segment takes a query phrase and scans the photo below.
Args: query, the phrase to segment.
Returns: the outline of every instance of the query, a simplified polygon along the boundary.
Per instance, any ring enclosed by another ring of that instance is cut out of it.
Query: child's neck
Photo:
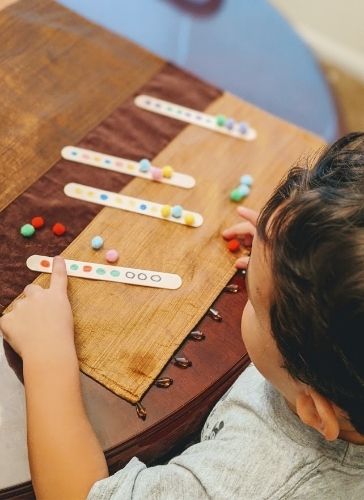
[[[339,434],[338,438],[353,444],[364,445],[364,435],[357,432],[355,429],[351,428],[347,428],[347,422],[343,423],[344,422],[340,422],[342,423],[344,428],[341,428]],[[295,406],[286,399],[285,400],[287,405],[291,411],[297,415],[296,409]]]
[[[339,438],[346,441],[351,443],[360,445],[364,445],[364,436],[356,431],[354,430],[341,430],[339,434]]]

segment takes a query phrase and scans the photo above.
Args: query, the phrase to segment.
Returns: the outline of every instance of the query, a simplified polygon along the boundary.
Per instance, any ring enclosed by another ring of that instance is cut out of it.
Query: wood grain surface
[[[61,147],[65,144],[78,142],[88,130],[96,125],[164,65],[164,61],[132,43],[106,31],[50,0],[21,0],[0,12],[0,90],[1,100],[0,125],[0,160],[1,164],[0,173],[0,210],[6,206],[46,171],[58,158]]]

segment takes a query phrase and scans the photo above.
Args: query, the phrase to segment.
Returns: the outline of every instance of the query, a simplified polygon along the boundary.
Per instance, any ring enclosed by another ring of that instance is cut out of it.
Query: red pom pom
[[[63,235],[66,231],[66,227],[61,223],[58,222],[53,225],[52,230],[55,235],[59,236]]]
[[[44,218],[40,216],[37,216],[32,218],[31,223],[35,229],[39,229],[44,226],[45,220],[44,222]]]
[[[227,245],[228,249],[232,252],[235,252],[239,250],[240,248],[240,243],[237,239],[233,239],[229,241]]]

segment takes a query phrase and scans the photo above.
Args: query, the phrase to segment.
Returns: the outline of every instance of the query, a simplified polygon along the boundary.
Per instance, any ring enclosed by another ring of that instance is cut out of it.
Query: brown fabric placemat
[[[24,264],[28,256],[35,254],[57,255],[62,252],[103,207],[79,202],[64,195],[63,190],[64,185],[69,182],[89,183],[107,190],[120,190],[134,177],[114,172],[97,169],[61,159],[45,174],[0,213],[2,253],[11,257],[0,259],[0,312],[21,293],[26,284],[34,280],[34,273],[26,268]],[[153,159],[185,126],[182,122],[147,113],[134,105],[132,97],[128,99],[80,141],[79,146],[135,160],[145,157]],[[201,110],[221,94],[220,90],[167,63],[146,85],[139,89],[138,93],[149,93],[157,97],[164,97]],[[19,235],[19,226],[30,221],[34,215],[42,215],[46,220],[46,227],[39,231],[30,239],[25,239]],[[67,227],[67,233],[58,239],[51,231],[52,224],[58,221],[63,222]]]
[[[78,142],[86,132],[95,126],[163,66],[164,61],[136,45],[97,26],[51,0],[22,0],[0,11],[0,91],[1,100],[0,123],[0,210],[12,201],[46,171],[59,157],[60,148],[65,144]]]
[[[195,175],[197,186],[190,191],[135,179],[122,190],[125,194],[163,203],[178,204],[204,214],[204,225],[196,229],[109,208],[103,209],[63,253],[66,257],[103,263],[102,255],[90,249],[89,240],[95,234],[103,234],[107,247],[119,248],[121,257],[119,263],[125,266],[178,273],[183,279],[182,288],[172,291],[69,278],[69,292],[75,319],[75,338],[81,369],[117,394],[134,403],[140,399],[189,332],[200,319],[234,273],[234,256],[229,253],[221,237],[221,229],[236,220],[235,204],[229,201],[229,191],[236,185],[241,174],[248,171],[255,177],[255,186],[246,203],[259,209],[272,190],[272,178],[276,181],[303,152],[319,146],[323,143],[312,135],[286,123],[226,93],[207,108],[213,114],[221,113],[251,122],[258,129],[258,139],[250,144],[197,127],[188,126],[153,160],[158,165],[170,164],[178,170]],[[48,286],[50,276],[42,275],[35,281],[43,286]],[[153,118],[151,114],[145,111],[146,116]]]

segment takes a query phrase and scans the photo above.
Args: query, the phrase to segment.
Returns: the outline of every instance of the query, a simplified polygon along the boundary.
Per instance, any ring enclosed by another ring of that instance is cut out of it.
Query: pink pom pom
[[[153,180],[157,181],[161,181],[163,176],[163,174],[162,169],[158,167],[152,166],[150,170],[151,175]]]
[[[107,262],[113,263],[117,261],[119,257],[119,253],[115,249],[111,249],[107,251],[105,255]]]

